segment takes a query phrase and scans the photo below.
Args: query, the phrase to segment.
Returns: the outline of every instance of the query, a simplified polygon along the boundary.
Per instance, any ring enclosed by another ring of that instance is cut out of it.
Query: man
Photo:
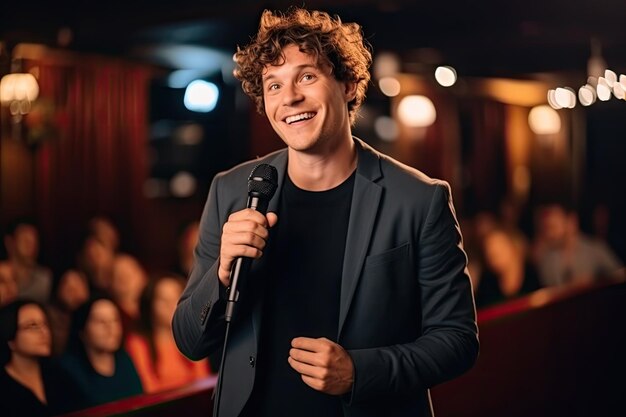
[[[197,360],[222,346],[225,328],[224,314],[231,267],[238,257],[255,258],[240,295],[230,328],[224,359],[219,416],[432,416],[428,388],[468,371],[477,357],[478,344],[474,305],[465,257],[447,183],[428,177],[381,154],[351,135],[351,127],[369,82],[370,53],[364,45],[360,27],[320,12],[292,9],[285,16],[264,11],[256,39],[236,53],[237,73],[245,92],[253,98],[287,148],[215,176],[201,220],[195,264],[173,319],[173,330],[180,351]],[[272,164],[278,171],[278,190],[269,204],[267,215],[245,208],[247,179],[255,164]]]
[[[8,230],[4,238],[4,242],[8,255],[8,260],[3,262],[3,268],[12,271],[18,289],[17,298],[28,298],[43,303],[49,302],[52,285],[52,273],[49,268],[38,263],[39,249],[39,232],[35,224],[31,221],[27,219],[19,219],[14,221],[9,225]]]
[[[587,235],[580,230],[578,216],[573,207],[566,203],[547,203],[542,205],[538,211],[538,236],[535,241],[534,254],[543,286],[557,286],[575,284],[580,284],[584,285],[603,280],[624,279],[624,268],[620,260],[606,243]]]

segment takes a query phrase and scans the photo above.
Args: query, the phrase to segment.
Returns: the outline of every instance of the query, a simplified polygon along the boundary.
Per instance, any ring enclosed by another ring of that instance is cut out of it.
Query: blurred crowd
[[[173,338],[171,323],[173,314],[193,263],[193,253],[198,237],[198,222],[191,223],[180,235],[177,257],[179,264],[170,271],[148,273],[141,261],[130,254],[120,252],[120,235],[115,225],[105,217],[94,217],[86,227],[86,233],[74,265],[55,278],[49,268],[39,264],[39,231],[34,223],[16,220],[3,235],[7,258],[0,260],[0,393],[3,399],[3,415],[55,415],[143,393],[153,393],[180,387],[210,375],[212,371],[208,359],[196,362],[189,360],[178,351]],[[477,307],[482,308],[513,299],[545,287],[584,284],[602,280],[624,279],[623,263],[602,238],[581,232],[577,212],[564,204],[545,204],[535,211],[532,238],[519,227],[519,219],[507,205],[499,213],[483,212],[461,223]]]
[[[16,220],[4,233],[5,258],[0,260],[0,396],[3,400],[3,416],[57,415],[143,393],[154,393],[181,387],[212,374],[209,360],[191,361],[179,352],[174,342],[171,323],[176,305],[186,283],[186,278],[192,265],[198,226],[197,222],[189,224],[181,234],[178,246],[178,265],[167,271],[149,271],[137,257],[120,251],[120,235],[115,225],[106,217],[95,217],[88,223],[82,245],[75,258],[77,262],[56,277],[48,267],[39,263],[39,230],[35,224],[27,220]]]
[[[603,233],[586,234],[581,230],[579,216],[574,207],[558,202],[538,205],[531,214],[531,231],[525,231],[520,226],[522,214],[505,201],[499,213],[481,212],[470,219],[464,219],[461,226],[469,261],[468,266],[472,280],[477,309],[514,299],[545,287],[587,285],[604,281],[618,281],[626,278],[623,262],[609,245]]]

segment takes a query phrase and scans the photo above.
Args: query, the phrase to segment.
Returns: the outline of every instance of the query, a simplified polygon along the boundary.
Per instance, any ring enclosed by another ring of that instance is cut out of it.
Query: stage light
[[[213,83],[201,80],[194,80],[187,87],[184,96],[184,104],[187,109],[191,111],[206,113],[212,111],[216,107],[219,97],[219,88]]]

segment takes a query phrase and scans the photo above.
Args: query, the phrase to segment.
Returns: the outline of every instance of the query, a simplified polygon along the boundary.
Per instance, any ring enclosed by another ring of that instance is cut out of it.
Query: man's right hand
[[[269,229],[276,224],[278,219],[276,214],[271,212],[264,215],[258,211],[248,208],[232,213],[223,227],[218,274],[221,283],[227,288],[230,284],[230,273],[234,260],[239,257],[247,257],[256,259],[262,256],[269,234]]]

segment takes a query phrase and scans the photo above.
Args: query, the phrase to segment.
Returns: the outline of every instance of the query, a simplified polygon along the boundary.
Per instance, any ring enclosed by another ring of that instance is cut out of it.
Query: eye
[[[279,89],[280,87],[280,85],[276,83],[272,83],[268,85],[267,88],[268,91],[275,91]]]
[[[316,78],[314,74],[310,73],[306,73],[302,76],[301,80],[305,82],[314,80]]]

